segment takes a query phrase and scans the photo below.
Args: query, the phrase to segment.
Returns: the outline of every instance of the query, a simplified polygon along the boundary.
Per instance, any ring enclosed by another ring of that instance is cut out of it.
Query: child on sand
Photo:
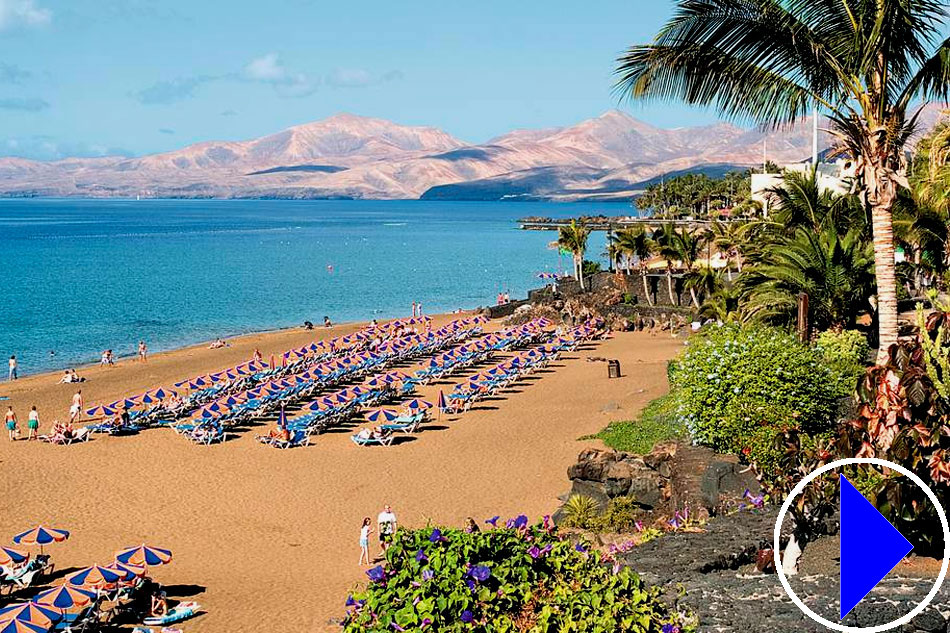
[[[28,428],[29,432],[28,437],[28,441],[38,439],[39,418],[37,410],[35,405],[32,405],[28,418]]]
[[[11,406],[8,406],[8,409],[5,415],[5,423],[10,441],[15,441],[19,432],[16,415]]]
[[[365,517],[362,523],[359,542],[361,551],[360,555],[359,564],[364,564],[364,559],[367,566],[370,562],[368,551],[369,537],[374,531],[371,527],[371,521],[370,517]]]

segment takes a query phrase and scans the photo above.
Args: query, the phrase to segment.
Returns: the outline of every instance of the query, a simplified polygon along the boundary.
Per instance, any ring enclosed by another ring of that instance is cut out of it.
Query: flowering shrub
[[[657,588],[647,588],[636,574],[618,564],[611,566],[597,552],[560,536],[549,520],[532,526],[522,515],[497,528],[497,516],[485,530],[474,532],[437,528],[398,531],[386,555],[386,564],[369,570],[367,587],[348,598],[343,631],[423,631],[442,632],[479,631],[508,632],[579,631],[608,631],[648,633],[691,631],[693,625],[685,616],[661,602]]]
[[[797,428],[807,437],[825,436],[833,430],[837,399],[842,396],[842,380],[817,349],[806,346],[784,331],[772,328],[727,326],[713,329],[708,335],[691,340],[689,348],[670,366],[669,373],[676,405],[676,414],[689,430],[694,440],[717,450],[739,454],[757,465],[762,473],[776,472],[784,453],[776,438],[785,430]]]

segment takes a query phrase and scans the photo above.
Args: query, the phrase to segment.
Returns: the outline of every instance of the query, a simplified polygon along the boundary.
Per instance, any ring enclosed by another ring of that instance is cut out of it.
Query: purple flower
[[[472,568],[468,573],[471,577],[480,582],[485,582],[490,578],[491,574],[490,569],[486,566],[481,565],[477,565]]]
[[[530,548],[529,547],[528,554],[534,559],[538,559],[541,555],[541,550],[535,545]]]
[[[445,539],[443,539],[442,534],[440,529],[434,528],[429,538],[429,542],[436,543],[440,542]]]
[[[422,578],[426,581],[430,580],[435,577],[434,576],[434,572],[430,569],[425,569],[422,573]]]
[[[465,583],[471,592],[474,593],[476,588],[475,582],[471,579],[471,578],[467,577],[465,579]]]
[[[528,522],[528,517],[525,515],[520,515],[514,519],[514,527],[518,529],[524,528]]]
[[[428,559],[423,550],[424,549],[419,549],[416,555],[415,556],[415,560],[418,562],[424,562],[428,560]]]
[[[584,547],[584,545],[580,543],[577,543],[574,548],[577,552],[582,553],[586,553],[587,551],[586,547]]]
[[[545,546],[541,549],[540,553],[542,556],[546,556],[553,548],[553,546],[549,544]]]
[[[429,626],[432,622],[433,621],[429,618],[425,618],[422,622],[421,624],[421,628],[425,628]]]
[[[497,527],[497,523],[500,517],[496,515],[496,516],[486,520],[485,523],[488,524],[492,525],[493,527]]]
[[[346,607],[354,606],[357,604],[351,594],[347,598],[345,605]]]
[[[366,571],[367,576],[374,582],[379,582],[385,579],[385,572],[381,566],[377,566]]]
[[[662,633],[680,633],[680,627],[676,625],[667,623],[663,625],[662,629]]]
[[[474,619],[473,613],[470,610],[466,609],[461,614],[460,618],[462,622],[467,623],[471,623]]]
[[[634,525],[637,532],[641,532],[645,529],[644,528],[642,521],[637,520]]]
[[[404,632],[405,630],[404,628],[400,626],[395,622],[391,622],[392,627],[397,631]]]

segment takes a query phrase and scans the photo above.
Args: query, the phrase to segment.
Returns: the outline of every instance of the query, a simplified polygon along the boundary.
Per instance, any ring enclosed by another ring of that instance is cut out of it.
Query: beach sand
[[[174,598],[197,600],[207,613],[180,626],[186,631],[211,632],[339,630],[331,623],[342,614],[348,589],[365,580],[364,569],[357,565],[359,524],[365,515],[374,519],[384,504],[391,504],[402,526],[422,526],[429,522],[459,526],[468,517],[513,516],[524,513],[535,519],[553,511],[569,485],[565,471],[584,447],[601,443],[576,439],[599,430],[612,420],[632,418],[645,403],[667,391],[666,363],[682,346],[682,340],[642,333],[622,333],[561,358],[549,371],[532,376],[498,399],[484,401],[459,418],[443,418],[388,448],[360,448],[350,441],[351,428],[315,436],[311,447],[282,451],[258,444],[253,429],[219,446],[196,446],[168,429],[149,430],[132,437],[96,436],[87,443],[64,447],[0,438],[1,500],[0,535],[10,535],[41,522],[73,531],[68,542],[48,546],[61,578],[65,571],[97,562],[110,563],[116,550],[143,542],[173,550],[174,562],[151,571]],[[90,380],[81,386],[88,406],[236,364],[259,348],[266,358],[287,348],[358,329],[357,323],[328,330],[288,330],[233,339],[231,348],[210,351],[205,345],[156,355],[146,364],[126,361],[116,368],[90,368],[79,372]],[[64,417],[76,385],[55,385],[58,375],[50,374],[0,384],[0,391],[17,410],[23,431],[30,404],[37,404],[46,431],[55,412]],[[585,361],[588,356],[620,359],[624,377],[608,380],[606,363]],[[452,389],[452,383],[423,388],[427,400]],[[437,326],[459,316],[446,314],[433,320]],[[379,554],[373,541],[370,554]]]

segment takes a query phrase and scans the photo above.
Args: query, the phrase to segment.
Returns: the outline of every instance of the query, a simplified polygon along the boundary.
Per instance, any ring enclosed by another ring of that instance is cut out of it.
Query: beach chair
[[[408,434],[414,433],[418,428],[422,421],[422,416],[414,417],[410,421],[402,422],[397,421],[393,423],[381,425],[381,427],[384,431],[391,432],[402,432]]]
[[[358,435],[352,435],[351,440],[359,446],[374,446],[372,445],[389,446],[393,443],[394,437],[392,433],[387,433],[380,437],[373,437],[365,438]]]

